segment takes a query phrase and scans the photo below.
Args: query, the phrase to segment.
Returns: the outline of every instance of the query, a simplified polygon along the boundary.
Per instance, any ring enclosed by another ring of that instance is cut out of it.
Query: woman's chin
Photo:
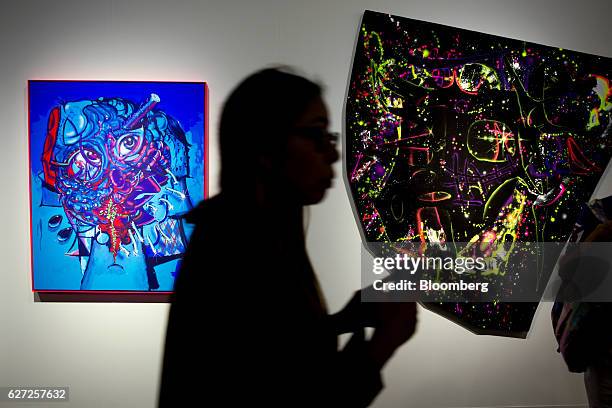
[[[313,205],[318,203],[322,201],[326,194],[327,188],[322,188],[320,189],[314,190],[310,192],[305,197],[303,205]]]

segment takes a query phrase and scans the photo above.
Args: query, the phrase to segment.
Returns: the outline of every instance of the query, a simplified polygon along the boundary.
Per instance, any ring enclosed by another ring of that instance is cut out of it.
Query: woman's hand
[[[355,293],[353,297],[341,311],[330,317],[337,333],[355,332],[366,327],[374,327],[374,333],[367,346],[369,354],[378,368],[382,368],[388,360],[400,346],[410,339],[416,330],[417,318],[416,302],[361,302],[361,291]]]

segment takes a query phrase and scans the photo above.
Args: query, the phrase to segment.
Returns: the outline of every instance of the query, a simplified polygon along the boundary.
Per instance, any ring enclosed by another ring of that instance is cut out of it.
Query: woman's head
[[[225,104],[220,123],[221,187],[224,192],[242,195],[253,195],[257,184],[297,204],[312,204],[321,200],[333,177],[331,165],[338,157],[328,128],[328,113],[321,96],[321,87],[312,81],[294,74],[276,69],[264,69],[249,76],[233,91]]]

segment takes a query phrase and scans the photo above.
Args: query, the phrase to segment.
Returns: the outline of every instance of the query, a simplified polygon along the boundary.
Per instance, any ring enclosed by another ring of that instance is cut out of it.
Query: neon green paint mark
[[[590,130],[600,125],[599,116],[599,110],[598,108],[594,108],[591,112],[589,122],[586,127],[587,130]]]

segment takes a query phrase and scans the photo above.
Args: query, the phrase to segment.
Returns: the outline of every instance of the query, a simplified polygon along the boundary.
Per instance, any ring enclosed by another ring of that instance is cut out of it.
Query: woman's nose
[[[336,146],[334,145],[332,145],[329,155],[329,162],[330,164],[335,162],[338,161],[339,157],[340,157],[339,152]]]
[[[326,141],[325,145],[328,163],[331,164],[337,161],[340,156],[337,148],[338,146],[338,142],[340,138],[340,133],[328,133],[328,138]]]

